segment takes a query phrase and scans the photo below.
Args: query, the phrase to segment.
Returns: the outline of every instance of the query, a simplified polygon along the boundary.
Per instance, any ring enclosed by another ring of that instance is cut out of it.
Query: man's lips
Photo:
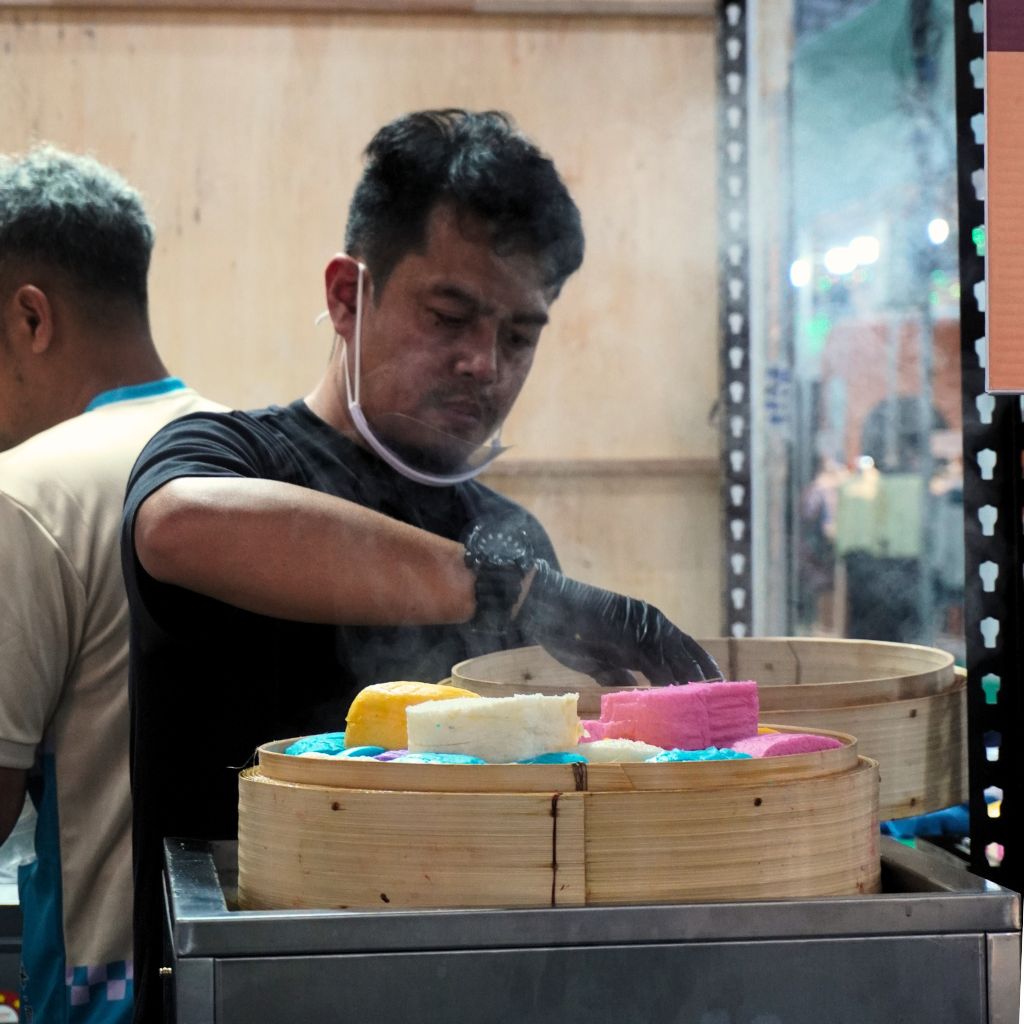
[[[478,440],[485,429],[485,424],[482,411],[479,407],[463,406],[444,406],[441,410],[441,418],[444,425],[444,429],[459,437],[467,439]]]
[[[443,410],[455,416],[479,421],[484,418],[484,412],[483,408],[480,404],[470,401],[454,401],[442,403]]]
[[[464,426],[478,427],[493,422],[493,411],[487,403],[468,396],[460,395],[441,399],[437,402],[437,406],[446,419]]]

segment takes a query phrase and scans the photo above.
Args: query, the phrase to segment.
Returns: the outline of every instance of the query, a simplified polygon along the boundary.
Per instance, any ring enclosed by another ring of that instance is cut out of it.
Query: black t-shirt
[[[517,523],[529,532],[538,555],[557,565],[549,539],[538,522],[516,504],[475,482],[440,488],[413,483],[335,431],[301,401],[248,413],[200,413],[183,418],[161,430],[142,451],[128,484],[122,540],[123,565],[131,612],[130,687],[131,691],[136,1021],[161,1019],[157,972],[161,946],[163,837],[234,838],[237,833],[237,776],[263,741],[344,728],[345,711],[358,689],[368,684],[396,679],[435,681],[448,676],[453,665],[464,659],[525,642],[514,630],[503,636],[476,634],[464,625],[420,627],[351,627],[292,622],[257,615],[150,577],[137,561],[133,545],[133,525],[139,506],[157,488],[177,477],[215,476],[259,478],[290,483],[338,496],[455,541],[479,517]]]

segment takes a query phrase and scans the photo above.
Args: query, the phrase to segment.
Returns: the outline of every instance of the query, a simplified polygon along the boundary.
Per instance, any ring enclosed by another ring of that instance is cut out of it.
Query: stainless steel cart
[[[970,874],[946,854],[913,850],[887,839],[883,841],[883,890],[880,894],[842,898],[568,909],[443,911],[238,911],[229,909],[236,876],[236,844],[168,841],[166,887],[169,944],[166,974],[179,1024],[258,1024],[287,1021],[341,1021],[434,1024],[509,1022],[620,1024],[1017,1024],[1021,956],[1021,897]]]

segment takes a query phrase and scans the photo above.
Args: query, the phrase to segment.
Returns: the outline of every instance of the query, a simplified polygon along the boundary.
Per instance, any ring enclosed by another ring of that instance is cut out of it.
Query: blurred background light
[[[948,222],[942,218],[935,218],[929,222],[927,229],[929,240],[936,245],[940,245],[948,239],[950,232],[950,227]]]
[[[863,266],[875,263],[879,259],[880,249],[879,239],[870,235],[863,235],[854,238],[848,248],[857,264]]]
[[[801,258],[794,261],[791,265],[789,273],[790,281],[793,286],[797,288],[801,288],[806,286],[810,282],[812,273],[812,266],[810,260]]]
[[[839,276],[851,273],[857,267],[857,261],[849,246],[837,246],[828,250],[824,257],[824,264],[829,273]]]

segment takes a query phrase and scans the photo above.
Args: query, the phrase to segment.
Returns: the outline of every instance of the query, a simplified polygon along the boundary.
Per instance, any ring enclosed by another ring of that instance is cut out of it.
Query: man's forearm
[[[155,491],[140,507],[135,522],[135,548],[141,564],[151,576],[260,614],[301,621],[361,625],[459,623],[472,617],[475,605],[473,574],[464,566],[462,545],[397,521],[349,501],[285,483],[237,478],[180,478]]]

